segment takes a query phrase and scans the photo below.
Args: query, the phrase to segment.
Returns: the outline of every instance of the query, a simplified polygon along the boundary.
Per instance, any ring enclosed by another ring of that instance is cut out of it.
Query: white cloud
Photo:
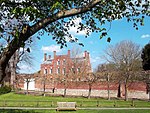
[[[71,42],[71,40],[75,40],[73,41],[77,42],[76,38],[78,38],[73,35],[71,35],[72,37],[65,36],[65,38],[67,42]]]
[[[82,35],[80,36],[85,35],[86,35],[86,34],[88,30],[87,29],[80,31],[79,31],[77,30],[78,26],[74,26],[76,27],[70,27],[69,32],[73,35]],[[78,31],[78,33],[76,32]]]
[[[142,35],[141,38],[150,38],[150,35],[148,34],[144,34],[146,35]]]
[[[83,30],[82,31],[78,30],[79,25],[80,27],[79,23],[82,23],[82,19],[80,18],[76,18],[72,20],[71,19],[70,23],[74,23],[76,25],[74,26],[69,26],[69,33],[73,35],[77,35],[80,36],[81,35],[82,36],[87,34],[87,32],[91,29],[86,28]],[[78,31],[78,32],[77,33],[77,31]]]
[[[80,22],[82,22],[82,19],[80,18],[76,18],[72,20],[75,24],[75,25],[79,25]]]
[[[41,50],[45,53],[50,52],[56,51],[57,52],[61,52],[60,46],[58,45],[53,45],[49,46],[42,46]]]
[[[67,24],[63,26],[70,26],[69,27],[68,31],[71,35],[71,37],[69,36],[65,36],[67,42],[71,42],[74,41],[78,43],[80,43],[78,39],[78,36],[85,36],[88,34],[86,33],[89,32],[89,35],[92,33],[90,32],[89,31],[92,31],[90,29],[86,28],[83,30],[82,31],[78,30],[78,26],[79,27],[81,26],[78,24],[82,23],[82,19],[80,18],[76,18],[74,19],[73,19],[69,22],[69,25],[67,25]],[[73,26],[70,25],[72,23],[75,25]]]

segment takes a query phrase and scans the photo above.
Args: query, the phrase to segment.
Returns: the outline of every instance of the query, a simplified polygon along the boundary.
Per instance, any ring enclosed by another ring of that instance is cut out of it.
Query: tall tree
[[[71,85],[70,82],[71,84],[71,79],[72,79],[70,75],[68,74],[57,74],[56,81],[58,83],[63,84],[64,90],[64,95],[62,96],[66,97],[67,93],[67,88]]]
[[[73,47],[73,50],[72,48],[70,55],[69,53],[69,58],[65,60],[64,64],[64,68],[60,70],[62,71],[60,72],[62,73],[58,74],[57,80],[64,85],[64,97],[65,97],[67,92],[67,88],[71,85],[71,82],[76,83],[76,85],[80,84],[81,81],[85,80],[85,75],[86,77],[87,73],[91,72],[90,57],[88,52],[87,51],[83,52],[82,51],[81,49],[77,47]],[[84,52],[84,56],[83,54]]]
[[[146,44],[144,48],[142,50],[142,56],[141,54],[143,68],[145,70],[150,70],[150,43]]]
[[[87,98],[90,99],[91,95],[92,88],[93,84],[97,82],[99,79],[99,74],[98,73],[94,73],[90,72],[92,73],[87,73],[87,75],[85,77],[85,82],[88,84],[89,88],[88,94]]]
[[[100,77],[104,82],[104,79],[107,83],[107,90],[108,94],[107,92],[108,96],[108,100],[110,100],[110,90],[111,84],[110,83],[114,82],[117,74],[115,65],[113,64],[107,63],[109,64],[102,64],[98,65],[98,67],[96,71],[97,73],[101,73],[101,77]]]
[[[68,63],[67,67],[68,66],[67,68],[69,69],[69,73],[72,77],[73,80],[77,82],[83,80],[85,75],[90,72],[92,71],[90,61],[90,56],[89,52],[85,51],[83,52],[81,49],[81,48],[75,46],[75,47],[72,48],[71,53],[71,61],[72,62]]]
[[[142,50],[141,59],[142,57],[142,64],[144,71],[145,69],[144,76],[144,78],[143,76],[145,83],[146,81],[147,87],[147,93],[149,93],[149,101],[150,99],[150,43],[149,43],[147,44],[146,44]]]
[[[66,36],[68,36],[71,42],[75,42],[77,39],[72,38],[72,36],[69,32],[69,27],[77,25],[71,20],[77,18],[81,18],[84,23],[80,22],[77,32],[86,29],[86,34],[89,35],[89,32],[101,32],[100,38],[107,35],[107,32],[105,28],[98,26],[100,24],[96,24],[98,21],[102,26],[106,21],[110,22],[116,19],[121,19],[125,17],[127,18],[127,21],[133,21],[136,30],[139,22],[143,26],[143,20],[145,15],[150,15],[149,6],[149,1],[147,0],[108,0],[52,0],[54,1],[48,0],[27,0],[29,1],[21,0],[0,0],[0,33],[1,41],[5,42],[4,46],[1,46],[0,63],[0,81],[1,83],[6,75],[5,70],[6,66],[9,60],[18,48],[23,47],[29,38],[32,43],[32,36],[38,32],[40,36],[46,32],[53,35],[53,39],[59,44],[61,44],[61,47],[66,46]],[[110,39],[108,36],[108,42]],[[81,45],[83,44],[78,43]]]
[[[121,81],[123,80],[125,88],[125,100],[128,100],[128,83],[135,79],[136,77],[136,72],[140,69],[141,65],[140,60],[141,62],[140,58],[141,50],[139,45],[130,41],[120,41],[122,42],[115,44],[117,45],[111,46],[109,46],[105,52],[106,54],[105,59],[106,57],[107,61],[113,64],[115,64],[116,68],[119,72],[121,76],[119,77]]]

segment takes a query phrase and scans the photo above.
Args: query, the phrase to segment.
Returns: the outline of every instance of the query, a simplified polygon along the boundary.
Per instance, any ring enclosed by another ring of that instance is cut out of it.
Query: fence
[[[88,100],[86,101],[76,101],[78,109],[79,108],[94,107],[121,107],[150,107],[150,102],[148,101],[143,101],[133,100],[129,101],[119,100],[102,100],[102,101],[100,100],[96,101],[98,100],[92,101]],[[0,100],[0,107],[30,107],[41,108],[39,107],[46,108],[56,108],[57,106],[57,101],[29,101],[7,100]]]

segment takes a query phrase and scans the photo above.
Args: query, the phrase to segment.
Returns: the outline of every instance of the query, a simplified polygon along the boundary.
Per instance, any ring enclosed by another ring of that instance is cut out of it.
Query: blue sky
[[[79,46],[82,50],[83,51],[87,50],[89,53],[90,51],[91,63],[94,71],[98,64],[105,62],[101,57],[104,53],[104,51],[110,44],[113,45],[123,40],[130,40],[138,44],[142,47],[148,43],[149,41],[150,43],[150,17],[146,17],[144,22],[144,26],[139,26],[139,30],[135,30],[135,28],[133,28],[133,24],[126,21],[126,19],[120,20],[116,20],[112,22],[110,31],[108,33],[111,38],[112,39],[110,43],[107,42],[107,38],[99,39],[100,34],[98,33],[91,33],[89,37],[87,38],[84,37],[86,31],[82,31],[77,34],[75,31],[76,28],[71,28],[70,31],[73,37],[77,37],[79,40],[80,43],[81,41],[84,45],[84,47]],[[40,64],[42,63],[43,59],[43,55],[45,52],[53,56],[53,52],[54,50],[57,51],[57,54],[67,54],[67,50],[71,50],[74,46],[78,46],[77,44],[67,43],[68,47],[64,47],[63,49],[59,49],[60,46],[56,44],[56,43],[53,39],[52,41],[52,36],[49,36],[45,35],[41,37],[41,41],[37,39],[32,48],[31,54],[33,55],[33,66],[31,67],[24,65],[26,64],[21,63],[20,66],[21,69],[20,72],[25,73],[32,73],[36,72],[40,70]],[[83,21],[79,18],[76,21],[78,25],[78,22]],[[106,23],[106,28],[109,28],[109,24],[107,25]]]

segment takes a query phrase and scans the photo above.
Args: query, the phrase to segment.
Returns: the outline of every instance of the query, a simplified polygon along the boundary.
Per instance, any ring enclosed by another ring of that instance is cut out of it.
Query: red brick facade
[[[41,75],[46,74],[50,74],[54,76],[58,74],[63,75],[68,74],[70,71],[74,71],[72,72],[77,73],[81,71],[86,70],[86,72],[91,72],[91,66],[89,52],[85,51],[84,54],[84,56],[75,58],[71,58],[71,54],[69,49],[68,52],[66,55],[56,55],[56,51],[52,52],[54,53],[53,60],[49,54],[48,58],[46,52],[44,55],[44,61],[41,65]]]
[[[41,65],[41,69],[37,79],[35,81],[35,88],[41,90],[45,87],[46,90],[52,89],[57,87],[58,82],[61,82],[61,80],[66,79],[72,81],[70,80],[80,79],[80,80],[84,78],[85,73],[88,73],[92,71],[91,67],[90,58],[89,52],[85,51],[84,51],[83,55],[79,57],[80,56],[74,56],[72,55],[70,50],[69,49],[66,55],[57,55],[55,50],[53,53],[53,57],[51,57],[51,55],[44,54],[44,60],[42,64]],[[78,77],[76,78],[71,77],[74,76],[77,75]],[[70,76],[66,78],[65,77],[65,76]],[[80,77],[78,76],[80,75]],[[57,84],[56,82],[57,80]]]

